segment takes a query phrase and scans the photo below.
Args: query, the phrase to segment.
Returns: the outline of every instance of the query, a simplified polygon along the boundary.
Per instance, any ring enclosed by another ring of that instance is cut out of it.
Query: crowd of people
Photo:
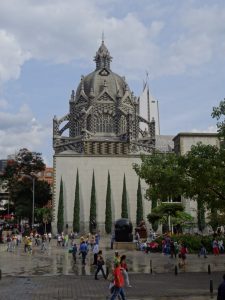
[[[68,233],[63,232],[54,236],[55,240],[54,245],[57,248],[65,248],[70,254],[71,252],[74,264],[77,264],[77,258],[80,257],[80,264],[85,266],[87,257],[89,253],[89,263],[87,263],[96,269],[92,269],[95,280],[99,280],[99,274],[101,273],[103,278],[109,281],[109,286],[110,294],[109,299],[116,299],[118,296],[121,299],[125,299],[124,285],[130,287],[128,268],[125,254],[121,255],[116,250],[114,257],[112,257],[105,262],[103,250],[100,247],[100,232],[94,234],[89,234],[81,236],[74,232]],[[165,234],[162,239],[157,240],[156,234],[152,231],[146,241],[142,239],[136,233],[135,240],[137,246],[137,250],[142,250],[145,254],[158,251],[160,247],[162,254],[171,258],[172,259],[178,257],[179,266],[182,267],[186,265],[187,255],[189,251],[187,246],[184,241],[176,239],[172,236],[168,234]],[[21,244],[25,253],[32,254],[34,249],[40,249],[43,253],[47,251],[53,237],[51,233],[39,234],[36,232],[31,232],[29,235],[25,236],[18,232],[8,232],[5,236],[4,241],[7,245],[7,252],[14,252]],[[217,257],[220,253],[224,253],[224,248],[223,239],[219,236],[214,235],[211,242],[212,253]],[[197,255],[199,257],[203,256],[204,258],[208,257],[207,249],[209,245],[205,246],[203,238]],[[111,242],[111,247],[113,250],[115,237],[112,235]],[[161,240],[161,244],[159,244],[159,240]]]

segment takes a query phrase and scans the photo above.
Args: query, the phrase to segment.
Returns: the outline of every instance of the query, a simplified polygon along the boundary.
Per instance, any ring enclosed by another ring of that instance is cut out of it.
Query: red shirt
[[[121,271],[120,266],[119,266],[115,268],[113,272],[114,276],[114,285],[117,287],[123,287],[124,283],[124,278]]]

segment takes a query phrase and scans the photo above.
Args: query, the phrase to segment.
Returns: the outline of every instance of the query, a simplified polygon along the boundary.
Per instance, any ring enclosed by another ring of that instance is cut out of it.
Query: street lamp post
[[[35,176],[27,175],[28,174],[23,174],[23,177],[28,178],[31,180],[32,180],[32,228],[34,228],[34,217],[35,201]]]
[[[34,211],[35,197],[35,178],[36,177],[32,176],[32,187],[33,185],[32,190],[32,228],[34,228]]]

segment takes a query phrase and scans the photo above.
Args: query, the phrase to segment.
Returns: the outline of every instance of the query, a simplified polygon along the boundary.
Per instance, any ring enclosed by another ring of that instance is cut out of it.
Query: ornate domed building
[[[81,81],[77,88],[76,93],[72,91],[70,102],[70,113],[60,119],[54,118],[54,135],[53,139],[55,154],[70,150],[77,153],[90,154],[109,154],[120,155],[141,152],[151,152],[155,144],[155,125],[154,120],[150,122],[146,120],[139,115],[139,102],[130,89],[124,78],[111,71],[110,64],[112,58],[103,41],[94,58],[96,65],[96,70],[86,76],[81,76]],[[140,122],[145,122],[148,126],[149,130],[144,132],[140,129]],[[69,130],[69,136],[62,136],[67,129]],[[60,127],[65,121],[67,123]]]
[[[136,194],[138,182],[137,176],[133,169],[132,164],[140,161],[140,153],[151,153],[155,147],[155,120],[147,120],[140,116],[139,100],[131,91],[125,79],[112,71],[110,66],[112,58],[103,40],[94,58],[96,65],[95,70],[86,76],[81,76],[81,80],[75,93],[73,89],[69,103],[70,110],[68,114],[61,118],[53,117],[53,145],[55,153],[54,158],[55,182],[54,194],[55,212],[55,226],[57,222],[57,213],[61,178],[63,182],[64,202],[64,216],[65,224],[72,227],[76,176],[77,169],[79,173],[80,197],[80,213],[81,227],[86,231],[89,220],[91,190],[93,171],[95,175],[97,206],[97,223],[100,228],[104,226],[105,220],[105,203],[108,171],[111,177],[112,201],[112,210],[114,219],[121,217],[121,203],[124,174],[126,179],[128,202],[128,211],[130,220],[135,223],[136,209]],[[145,123],[145,131],[141,129],[140,123]]]

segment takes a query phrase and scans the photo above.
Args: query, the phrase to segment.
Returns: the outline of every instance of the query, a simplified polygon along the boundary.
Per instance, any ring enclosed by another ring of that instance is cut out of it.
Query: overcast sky
[[[212,107],[218,105],[225,95],[225,0],[213,0],[99,0],[0,0],[0,158],[4,158],[23,147],[42,153],[47,164],[52,165],[52,120],[54,115],[61,117],[69,111],[69,99],[72,89],[76,89],[81,77],[94,70],[95,66],[93,58],[101,42],[102,30],[105,34],[105,43],[113,57],[111,69],[125,78],[137,97],[141,93],[146,71],[148,71],[151,92],[159,102],[161,134],[175,134],[188,131],[211,132],[216,130],[216,121],[211,118]]]

